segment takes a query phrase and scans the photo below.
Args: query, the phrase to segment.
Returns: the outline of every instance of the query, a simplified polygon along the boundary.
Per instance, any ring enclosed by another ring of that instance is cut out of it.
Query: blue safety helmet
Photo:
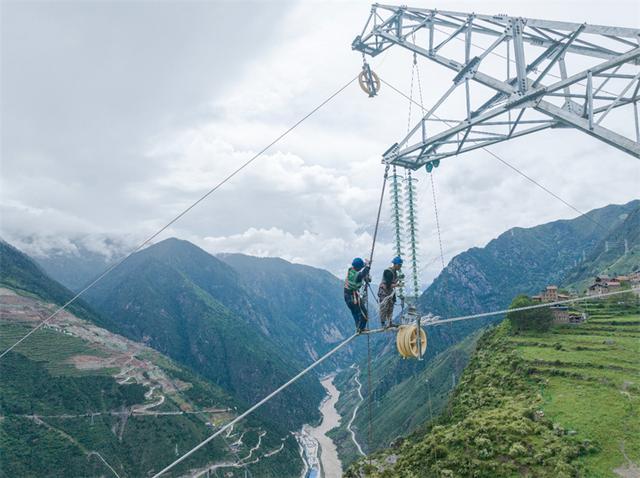
[[[397,256],[392,259],[392,264],[397,265],[402,265],[403,263],[403,261],[401,257],[399,256]]]
[[[356,258],[354,258],[352,262],[352,267],[357,270],[359,271],[360,270],[365,266],[365,263],[363,259],[358,257]]]

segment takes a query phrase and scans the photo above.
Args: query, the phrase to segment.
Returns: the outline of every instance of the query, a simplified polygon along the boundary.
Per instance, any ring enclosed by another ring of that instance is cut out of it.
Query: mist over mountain
[[[22,236],[13,235],[8,239],[12,244],[31,258],[51,277],[64,286],[73,291],[77,292],[94,279],[111,264],[135,247],[136,243],[134,238],[127,236],[121,236],[98,234],[89,234],[69,237],[29,234]]]

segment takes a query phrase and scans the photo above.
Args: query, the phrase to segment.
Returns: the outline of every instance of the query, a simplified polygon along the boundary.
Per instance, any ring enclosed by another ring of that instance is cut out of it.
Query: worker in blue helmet
[[[403,261],[400,256],[396,256],[392,260],[391,266],[384,270],[382,280],[379,286],[378,292],[379,306],[379,313],[382,325],[384,328],[392,326],[393,312],[397,294],[396,289],[401,286],[401,270]]]
[[[356,327],[358,333],[366,330],[368,318],[366,304],[363,303],[360,293],[363,283],[370,282],[369,272],[370,268],[368,262],[359,257],[352,260],[351,266],[348,270],[344,285],[344,298],[346,303],[352,314]]]

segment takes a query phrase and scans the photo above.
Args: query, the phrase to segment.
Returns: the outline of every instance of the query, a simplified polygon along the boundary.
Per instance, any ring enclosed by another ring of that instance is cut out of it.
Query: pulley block
[[[381,86],[381,82],[377,74],[371,70],[370,66],[365,62],[363,66],[362,70],[358,77],[359,84],[362,90],[370,97],[376,96]]]
[[[427,347],[427,336],[425,331],[414,324],[410,325],[401,325],[398,329],[396,339],[396,343],[398,351],[403,358],[420,358],[425,354]],[[420,350],[418,347],[418,328],[420,335]]]

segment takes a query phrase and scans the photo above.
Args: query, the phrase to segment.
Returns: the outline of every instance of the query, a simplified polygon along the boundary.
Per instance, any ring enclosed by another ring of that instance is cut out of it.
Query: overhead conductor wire
[[[481,313],[440,320],[439,320],[425,324],[425,326],[437,326],[442,324],[488,317],[501,315],[509,313],[536,309],[590,300],[596,300],[600,298],[613,296],[628,293],[640,292],[640,287],[628,289],[616,291],[600,294],[596,296],[585,296],[563,300],[538,304],[534,305],[500,310],[491,312]]]
[[[259,408],[275,396],[295,382],[322,362],[355,339],[359,335],[369,335],[377,333],[388,332],[394,330],[387,328],[382,328],[366,331],[361,334],[355,334],[346,339],[284,384],[272,392],[254,405],[219,429],[213,434],[194,447],[189,451],[155,474],[152,478],[157,478],[165,473],[203,447],[212,440]],[[640,287],[626,290],[617,291],[601,294],[597,296],[586,296],[516,308],[507,309],[489,312],[457,317],[426,323],[425,326],[437,326],[445,323],[482,318],[492,316],[502,315],[508,313],[543,308],[551,306],[597,299],[612,296],[633,292],[640,292]]]
[[[40,322],[26,334],[0,354],[0,359],[47,323],[74,302],[111,272],[118,267],[130,257],[147,245],[154,239],[220,188],[226,183],[252,163],[301,124],[342,92],[359,77],[356,75],[329,96],[257,153],[237,168],[185,209],[123,257],[115,263],[110,266],[96,278],[46,318]]]
[[[272,392],[254,405],[219,429],[214,433],[187,452],[158,472],[151,478],[156,478],[162,475],[203,447],[212,440],[256,410],[282,391],[295,382],[318,365],[356,338],[358,334],[354,334],[345,340],[314,362],[291,379]]]

